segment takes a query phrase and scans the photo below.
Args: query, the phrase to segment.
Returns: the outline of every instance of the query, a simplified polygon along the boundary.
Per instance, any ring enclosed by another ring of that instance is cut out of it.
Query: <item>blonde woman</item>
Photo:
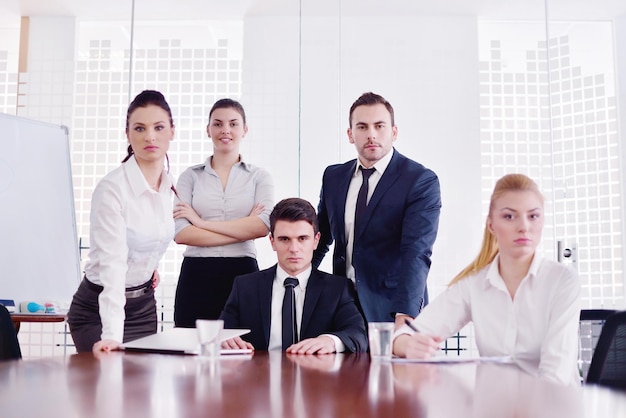
[[[580,383],[577,367],[580,282],[575,272],[563,264],[543,258],[536,252],[544,224],[544,199],[534,181],[522,174],[508,174],[498,181],[492,194],[481,251],[476,259],[453,279],[446,291],[429,304],[411,324],[416,333],[408,325],[400,329],[393,345],[394,353],[400,357],[427,358],[436,354],[440,343],[457,332],[471,321],[474,326],[477,347],[481,356],[511,356],[523,370],[547,379],[565,384]]]

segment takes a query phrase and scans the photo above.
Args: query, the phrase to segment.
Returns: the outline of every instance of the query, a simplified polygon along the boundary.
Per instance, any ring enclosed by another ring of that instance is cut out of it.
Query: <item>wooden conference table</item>
[[[57,417],[129,417],[182,418],[205,417],[451,417],[502,418],[581,417],[625,417],[626,394],[595,386],[565,388],[532,378],[511,365],[495,364],[414,364],[370,361],[369,355],[298,356],[261,352],[245,357],[232,356],[213,362],[190,356],[114,352],[97,359],[90,353],[66,357],[0,362],[0,416],[4,418]]]
[[[39,322],[37,323],[61,322],[65,321],[67,315],[63,314],[48,314],[40,313],[42,314],[32,313],[13,313],[10,315],[15,327],[18,333],[22,322]]]

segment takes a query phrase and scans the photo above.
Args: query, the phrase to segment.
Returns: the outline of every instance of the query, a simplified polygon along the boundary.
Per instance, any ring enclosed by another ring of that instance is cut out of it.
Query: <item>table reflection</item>
[[[393,365],[394,380],[396,388],[419,398],[425,407],[428,416],[460,416],[481,418],[530,417],[534,418],[564,416],[575,418],[583,416],[580,387],[568,387],[541,380],[523,372],[514,365],[494,364],[472,364],[438,365],[398,363]]]
[[[96,357],[87,352],[67,358],[53,358],[0,363],[0,402],[3,418],[46,417],[76,417],[189,418],[210,416],[291,418],[312,417],[466,417],[486,418],[527,417],[622,417],[626,404],[626,394],[597,387],[564,387],[534,378],[511,365],[493,364],[426,364],[371,361],[367,354],[314,356],[292,355],[279,352],[257,352],[252,355],[226,357],[214,362],[194,356],[117,353]]]
[[[293,397],[294,409],[288,414],[282,416],[307,417],[352,416],[364,399],[355,399],[352,393],[367,394],[368,368],[358,366],[369,361],[369,356],[365,354],[356,354],[347,356],[332,354],[323,356],[287,355],[281,360],[289,365],[286,370],[293,374],[290,378],[294,388]],[[284,390],[276,392],[275,396],[280,397],[289,392]],[[283,376],[285,376],[285,367],[282,367]]]

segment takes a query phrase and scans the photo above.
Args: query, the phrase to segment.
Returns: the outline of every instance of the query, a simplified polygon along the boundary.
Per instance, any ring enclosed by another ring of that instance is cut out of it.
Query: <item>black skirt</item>
[[[176,290],[174,316],[175,326],[191,328],[195,327],[195,319],[218,319],[231,291],[235,276],[259,271],[258,264],[255,258],[249,257],[234,257],[230,258],[210,257],[185,257],[181,266],[181,270]]]
[[[102,290],[100,286],[95,285],[84,278],[74,295],[67,316],[67,320],[72,338],[78,352],[90,352],[94,344],[101,339],[102,327],[99,311],[98,297]],[[126,299],[123,343],[135,339],[156,333],[157,329],[157,321],[156,304],[153,287],[148,287],[145,292],[140,296]]]

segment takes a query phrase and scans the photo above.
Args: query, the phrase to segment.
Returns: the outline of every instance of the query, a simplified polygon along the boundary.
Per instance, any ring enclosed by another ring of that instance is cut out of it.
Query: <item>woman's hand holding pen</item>
[[[420,359],[425,359],[433,357],[439,350],[439,346],[443,339],[442,337],[436,336],[431,336],[418,331],[411,321],[406,321],[406,325],[414,331],[416,332],[412,335],[406,334],[401,334],[393,341],[393,350],[394,354],[400,357]]]
[[[425,359],[433,357],[439,350],[439,346],[443,339],[443,338],[435,336],[431,336],[420,333],[417,333],[412,335],[405,335],[407,339],[404,350],[404,357],[409,358]]]

